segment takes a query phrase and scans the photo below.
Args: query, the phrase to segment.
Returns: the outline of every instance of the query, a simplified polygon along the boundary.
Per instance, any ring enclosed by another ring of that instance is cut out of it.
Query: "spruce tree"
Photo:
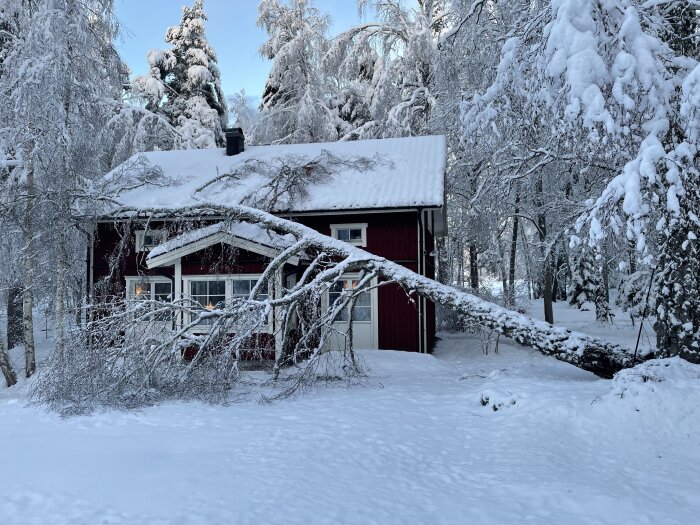
[[[657,319],[654,327],[657,335],[657,345],[662,354],[666,356],[678,355],[690,361],[700,362],[700,240],[700,178],[697,167],[685,167],[684,197],[679,203],[678,213],[668,213],[665,219],[666,224],[663,229],[661,250],[658,260],[658,267],[661,271],[657,283],[656,308]]]
[[[582,309],[586,302],[594,304],[596,299],[596,291],[599,286],[599,281],[591,248],[584,247],[573,259],[571,269],[572,280],[569,297],[569,305]]]
[[[208,43],[205,33],[205,23],[207,19],[202,0],[195,0],[192,7],[185,6],[180,24],[167,30],[165,39],[172,47],[167,50],[152,50],[147,54],[150,70],[147,75],[136,78],[132,85],[134,92],[146,101],[146,109],[163,116],[181,134],[185,148],[206,148],[224,145],[223,129],[226,125],[227,108],[221,87],[219,70],[215,51]]]
[[[329,76],[333,77],[334,91],[329,100],[329,106],[335,118],[335,126],[340,140],[355,140],[361,137],[363,128],[372,120],[371,105],[372,94],[375,88],[376,77],[381,61],[375,50],[368,44],[365,49],[348,57],[344,57],[341,64],[337,64],[337,57],[328,52],[324,66]]]

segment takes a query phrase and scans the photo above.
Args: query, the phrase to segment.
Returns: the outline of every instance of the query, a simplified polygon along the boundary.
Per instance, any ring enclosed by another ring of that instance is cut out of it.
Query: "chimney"
[[[236,155],[244,151],[245,140],[242,128],[237,127],[227,129],[225,134],[226,136],[226,155],[231,156]]]

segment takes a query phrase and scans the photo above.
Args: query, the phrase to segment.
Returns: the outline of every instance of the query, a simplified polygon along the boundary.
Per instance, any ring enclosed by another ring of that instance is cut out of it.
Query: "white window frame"
[[[258,280],[263,274],[205,274],[203,275],[188,275],[182,277],[182,294],[184,299],[191,300],[191,282],[196,281],[225,281],[225,301],[228,302],[233,299],[233,282],[237,280]],[[269,315],[267,324],[256,333],[272,333],[272,315]],[[191,330],[196,333],[205,333],[209,331],[210,327],[206,325],[192,327]],[[185,323],[188,324],[193,321],[191,315],[185,313]]]
[[[348,223],[346,224],[330,224],[331,236],[335,239],[339,239],[337,234],[338,230],[347,229],[360,229],[362,233],[361,234],[361,239],[343,241],[359,247],[367,247],[367,223]]]
[[[149,284],[150,292],[150,300],[155,300],[155,284],[170,284],[170,301],[172,302],[175,297],[175,285],[174,280],[164,276],[125,276],[126,286],[126,297],[127,301],[136,301],[135,293],[135,285],[139,283]],[[173,312],[170,319],[162,319],[161,321],[170,324],[177,315]]]
[[[136,252],[147,252],[152,250],[156,246],[144,246],[145,235],[147,231],[152,236],[161,235],[161,243],[167,241],[168,235],[168,231],[164,229],[149,229],[148,230],[144,229],[135,231],[136,247]]]
[[[173,279],[162,276],[125,276],[126,284],[126,296],[127,300],[135,300],[134,288],[137,283],[150,284],[150,289],[151,299],[155,298],[155,283],[166,283],[171,285],[171,302],[174,297],[174,286]]]
[[[368,285],[369,289],[363,292],[369,294],[370,298],[371,317],[369,321],[354,320],[353,323],[375,323],[375,316],[378,315],[378,303],[376,290],[377,282],[377,278],[373,278]],[[324,293],[323,308],[329,308],[331,304],[330,299],[330,289],[332,284],[342,281],[360,281],[361,277],[359,273],[344,273],[334,282],[328,285]],[[348,320],[342,321],[337,319],[335,323],[347,324]],[[349,309],[350,305],[349,304],[344,307],[348,309],[347,315],[349,320],[350,315]]]

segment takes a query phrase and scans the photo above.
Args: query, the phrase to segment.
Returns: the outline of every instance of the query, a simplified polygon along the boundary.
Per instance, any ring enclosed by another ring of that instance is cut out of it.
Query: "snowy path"
[[[364,353],[375,379],[366,387],[320,389],[291,400],[263,406],[251,400],[224,408],[193,403],[171,404],[134,413],[114,413],[63,420],[22,404],[16,392],[0,388],[0,521],[3,525],[46,524],[97,524],[386,523],[505,524],[509,523],[596,524],[691,524],[700,517],[700,439],[700,397],[697,389],[685,392],[670,390],[631,399],[605,397],[612,383],[533,352],[502,345],[500,354],[482,355],[476,341],[454,336],[441,342],[435,357],[385,351]],[[492,402],[507,402],[498,412],[480,402],[485,393]]]

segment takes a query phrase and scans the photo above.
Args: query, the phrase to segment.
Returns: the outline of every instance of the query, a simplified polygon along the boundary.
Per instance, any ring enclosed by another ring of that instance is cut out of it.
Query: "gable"
[[[235,247],[270,258],[274,258],[287,248],[294,244],[294,238],[290,236],[283,236],[266,230],[256,225],[243,222],[222,222],[187,232],[167,241],[151,250],[146,258],[146,264],[149,269],[165,266],[172,264],[178,259],[205,249],[216,244],[228,244]],[[289,259],[289,264],[298,265],[300,260],[297,256]]]

